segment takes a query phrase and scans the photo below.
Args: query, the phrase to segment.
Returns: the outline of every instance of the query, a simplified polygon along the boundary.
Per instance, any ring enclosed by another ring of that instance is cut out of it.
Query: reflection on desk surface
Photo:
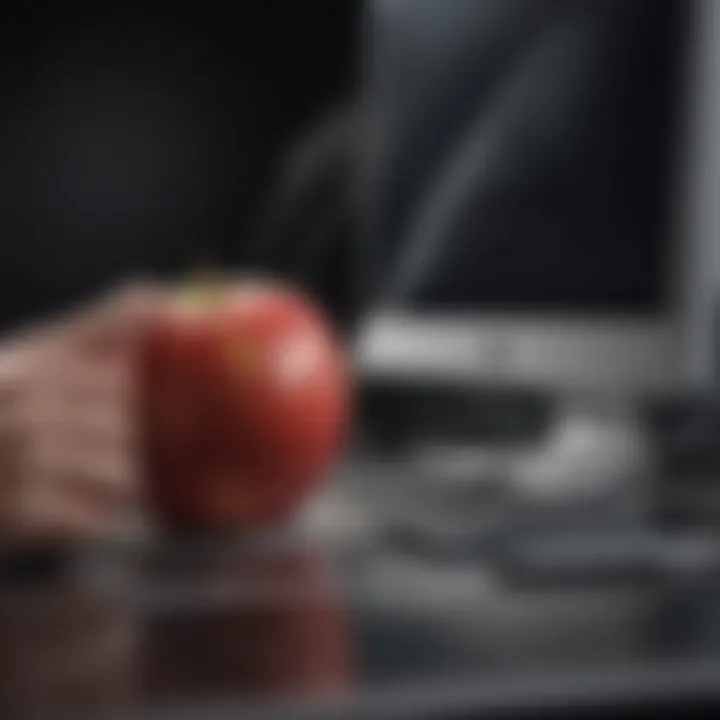
[[[4,717],[42,716],[44,710],[63,708],[73,717],[79,712],[232,698],[253,703],[278,700],[347,702],[373,689],[400,686],[425,688],[455,679],[506,677],[551,671],[568,672],[709,658],[720,660],[720,587],[708,585],[679,588],[641,585],[531,593],[510,592],[481,568],[440,566],[385,554],[352,559],[332,558],[307,549],[287,549],[261,553],[236,550],[187,556],[163,551],[162,559],[114,560],[132,565],[122,585],[88,580],[5,592],[0,600],[0,694]]]

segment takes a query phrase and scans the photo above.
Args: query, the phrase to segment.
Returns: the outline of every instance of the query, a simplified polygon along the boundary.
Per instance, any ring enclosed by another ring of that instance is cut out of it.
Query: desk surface
[[[464,717],[463,712],[502,709],[531,714],[546,709],[633,703],[673,704],[697,699],[720,703],[720,582],[710,576],[681,580],[632,580],[598,585],[521,590],[508,587],[486,562],[415,557],[381,543],[333,543],[296,537],[252,548],[242,541],[155,543],[113,552],[104,550],[78,564],[77,574],[43,584],[5,589],[0,596],[0,708],[1,717],[245,717],[296,716],[304,710],[314,717]]]

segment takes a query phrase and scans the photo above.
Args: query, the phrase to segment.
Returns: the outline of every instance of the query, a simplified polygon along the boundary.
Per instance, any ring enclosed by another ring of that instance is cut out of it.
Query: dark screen
[[[677,206],[676,186],[685,95],[684,75],[691,3],[672,0],[551,0],[419,1],[377,0],[369,21],[374,53],[368,78],[375,120],[372,129],[374,210],[367,251],[369,284],[382,301],[412,308],[461,308],[655,313],[665,308],[672,271],[672,223]]]

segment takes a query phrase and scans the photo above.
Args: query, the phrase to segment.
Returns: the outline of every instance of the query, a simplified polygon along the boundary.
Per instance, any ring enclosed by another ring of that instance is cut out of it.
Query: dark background
[[[4,5],[0,23],[0,328],[60,310],[127,276],[140,273],[172,274],[209,261],[241,266],[247,261],[248,234],[288,150],[320,117],[350,92],[355,70],[359,3],[349,0],[315,0],[305,3],[276,0],[243,0],[239,2],[40,4]]]

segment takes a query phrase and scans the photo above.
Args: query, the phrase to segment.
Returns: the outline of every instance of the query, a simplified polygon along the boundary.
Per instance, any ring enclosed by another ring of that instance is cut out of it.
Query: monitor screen
[[[655,315],[663,313],[671,300],[674,250],[673,229],[677,206],[687,56],[691,4],[683,0],[465,0],[375,0],[370,17],[369,101],[371,106],[372,208],[364,272],[373,301],[413,310],[461,310]]]

